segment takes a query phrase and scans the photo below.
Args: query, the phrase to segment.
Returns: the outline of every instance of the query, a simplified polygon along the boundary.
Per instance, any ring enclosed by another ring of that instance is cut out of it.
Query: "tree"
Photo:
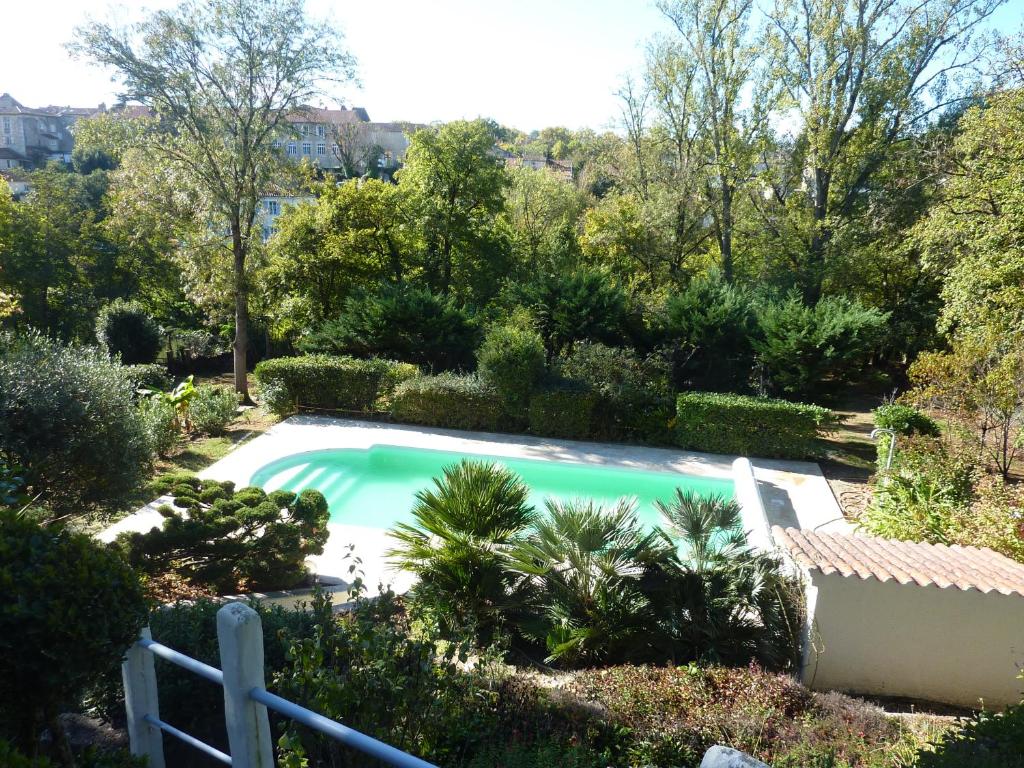
[[[261,200],[273,178],[279,155],[272,143],[287,129],[287,115],[318,94],[327,78],[351,78],[354,60],[339,46],[340,33],[328,24],[307,17],[302,0],[185,0],[173,10],[155,12],[141,22],[124,27],[107,22],[92,22],[78,29],[72,51],[115,70],[123,85],[122,100],[142,102],[166,120],[171,131],[148,145],[150,150],[181,171],[190,184],[205,195],[230,234],[231,269],[235,319],[234,362],[236,391],[248,399],[246,352],[248,341],[248,283],[245,264],[253,245],[259,241],[258,213]]]
[[[512,245],[517,265],[526,275],[535,274],[538,269],[570,267],[577,250],[576,240],[578,223],[584,208],[584,199],[571,183],[563,180],[548,170],[520,167],[509,171],[510,182],[505,193],[504,216],[511,230]]]
[[[798,170],[806,182],[806,193],[794,213],[810,217],[804,235],[800,280],[805,301],[812,305],[820,297],[837,227],[860,203],[863,191],[895,145],[905,141],[944,108],[961,102],[970,92],[969,72],[981,55],[970,44],[981,26],[1003,0],[924,0],[912,4],[886,0],[778,0],[768,15],[773,53],[773,74],[783,86],[791,109],[799,119]]]
[[[494,152],[495,136],[487,122],[478,119],[474,121],[454,121],[436,129],[423,129],[413,134],[406,156],[404,169],[398,173],[399,185],[409,193],[416,207],[425,242],[425,276],[432,290],[447,294],[452,288],[454,274],[472,264],[480,255],[494,247],[493,219],[503,208],[503,192],[507,184],[507,174]]]

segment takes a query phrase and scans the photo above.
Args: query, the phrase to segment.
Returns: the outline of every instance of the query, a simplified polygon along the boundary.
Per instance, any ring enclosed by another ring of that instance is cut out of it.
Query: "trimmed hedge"
[[[323,355],[311,355],[302,357],[278,358],[262,361],[256,366],[254,374],[263,391],[269,408],[282,416],[302,408],[371,412],[378,401],[389,397],[399,383],[419,375],[418,367],[410,364],[378,359],[362,360],[349,357],[335,357]]]
[[[537,393],[531,398],[529,406],[529,428],[532,434],[557,438],[581,440],[591,439],[594,433],[593,424],[595,411],[601,399],[599,395],[588,390],[566,389],[555,389]]]
[[[692,450],[757,457],[801,459],[814,457],[817,453],[816,439],[820,433],[839,421],[835,413],[823,407],[774,399],[728,394],[692,392],[678,395],[676,405],[675,439],[678,446]]]
[[[448,373],[436,375],[423,376],[402,382],[395,390],[391,405],[391,415],[396,421],[455,429],[492,431],[501,429],[504,423],[505,406],[503,397],[491,386],[476,376],[464,376]]]

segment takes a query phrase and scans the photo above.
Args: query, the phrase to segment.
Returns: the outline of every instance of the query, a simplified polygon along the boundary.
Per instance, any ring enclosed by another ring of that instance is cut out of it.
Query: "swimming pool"
[[[530,489],[530,503],[542,510],[545,498],[552,497],[559,499],[588,498],[607,505],[623,497],[635,497],[639,520],[648,527],[660,524],[660,518],[653,501],[669,499],[678,487],[705,495],[715,494],[732,499],[734,492],[732,480],[602,465],[506,457],[388,445],[374,445],[365,449],[334,449],[295,454],[267,464],[251,475],[250,484],[269,490],[283,489],[297,492],[311,487],[323,493],[329,505],[332,523],[386,529],[397,523],[410,521],[416,492],[433,485],[433,478],[440,476],[443,468],[464,459],[488,461],[503,465],[519,476]]]

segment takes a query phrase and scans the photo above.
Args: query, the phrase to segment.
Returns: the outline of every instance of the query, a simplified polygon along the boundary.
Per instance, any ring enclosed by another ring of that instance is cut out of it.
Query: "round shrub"
[[[542,337],[535,329],[508,324],[495,326],[489,329],[477,354],[478,373],[481,379],[495,387],[503,397],[510,414],[519,416],[527,406],[530,394],[545,371],[545,350]]]
[[[117,501],[134,490],[147,473],[152,455],[149,437],[142,417],[135,404],[133,385],[121,367],[95,348],[68,346],[32,332],[21,337],[0,333],[0,442],[9,462],[23,467],[26,481],[34,493],[42,493],[41,501],[59,511],[79,511],[90,506]]]
[[[0,519],[0,721],[22,749],[31,752],[41,727],[53,724],[64,706],[75,703],[90,683],[118,666],[126,649],[135,641],[145,621],[147,606],[139,579],[116,553],[84,534],[41,527],[38,523],[8,513]]]
[[[171,389],[173,385],[173,380],[166,366],[158,363],[150,363],[146,364],[124,365],[125,373],[132,382],[136,390],[141,389],[147,389],[161,391],[166,391]]]
[[[111,356],[118,356],[123,364],[128,365],[152,363],[159,352],[161,340],[159,326],[139,302],[117,299],[101,309],[96,322],[96,335],[99,342]]]
[[[194,428],[206,434],[214,436],[223,434],[226,428],[237,415],[238,407],[238,396],[228,388],[203,385],[196,388],[195,395],[189,406],[189,418]]]

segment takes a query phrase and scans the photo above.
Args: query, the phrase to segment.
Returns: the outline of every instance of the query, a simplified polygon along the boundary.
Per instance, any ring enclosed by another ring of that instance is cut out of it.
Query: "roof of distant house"
[[[366,123],[371,121],[365,108],[360,107],[333,109],[321,108],[303,105],[287,116],[288,121],[297,123],[314,122],[326,122],[337,124]]]
[[[773,525],[772,531],[775,541],[787,550],[795,561],[806,568],[826,574],[838,573],[846,577],[873,578],[883,582],[894,580],[901,584],[916,584],[921,586],[954,587],[964,591],[975,590],[984,593],[995,591],[1006,595],[1013,594],[1024,596],[1024,565],[986,548],[890,540],[875,536],[830,534]]]

